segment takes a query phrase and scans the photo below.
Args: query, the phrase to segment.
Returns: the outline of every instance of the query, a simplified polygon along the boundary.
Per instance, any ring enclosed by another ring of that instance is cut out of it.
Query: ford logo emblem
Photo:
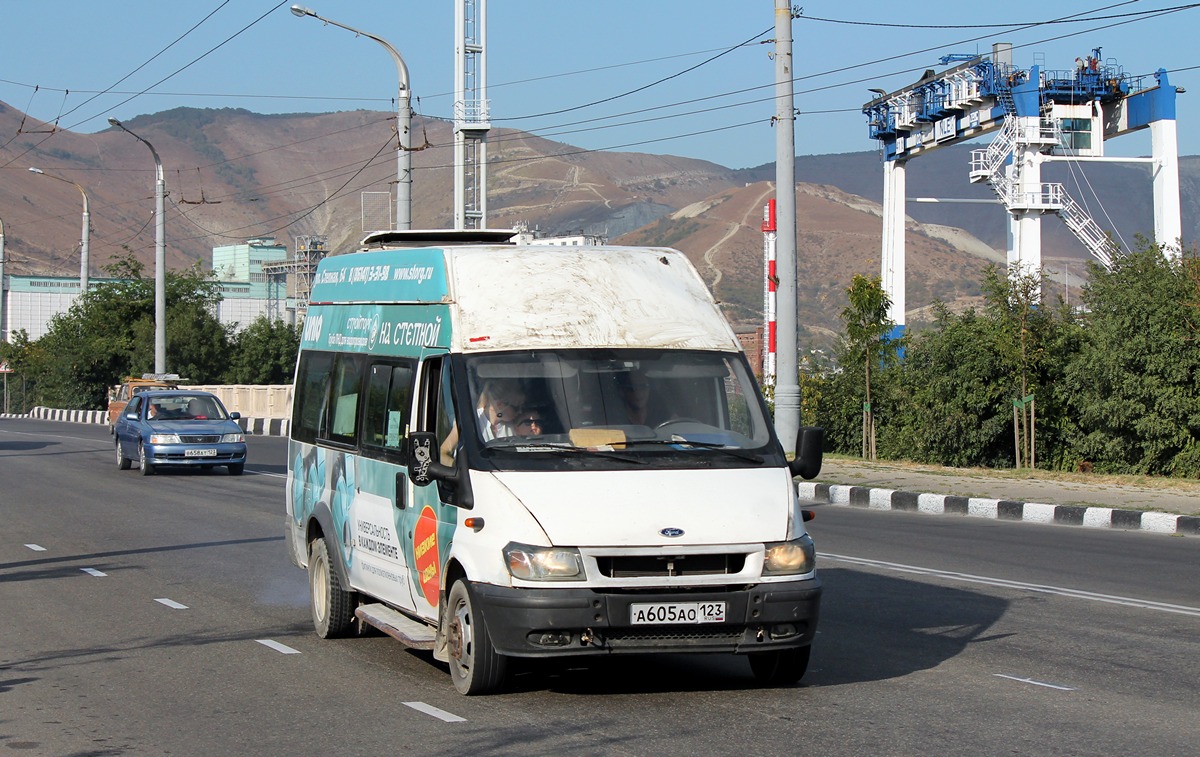
[[[672,527],[668,527],[660,530],[660,534],[666,537],[675,538],[683,535],[684,533],[683,529]]]

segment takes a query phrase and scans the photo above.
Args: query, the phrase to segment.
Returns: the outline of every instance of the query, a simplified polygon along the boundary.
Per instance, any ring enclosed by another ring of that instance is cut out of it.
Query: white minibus
[[[286,494],[286,535],[291,560],[308,571],[313,621],[322,638],[356,633],[367,623],[448,664],[455,688],[468,695],[501,689],[513,659],[687,652],[744,654],[759,681],[793,683],[805,673],[818,619],[821,585],[793,476],[815,477],[821,466],[821,429],[800,429],[794,460],[788,461],[740,344],[697,272],[682,253],[660,247],[511,245],[512,231],[388,232],[367,237],[361,251],[325,258],[314,276],[297,366]]]

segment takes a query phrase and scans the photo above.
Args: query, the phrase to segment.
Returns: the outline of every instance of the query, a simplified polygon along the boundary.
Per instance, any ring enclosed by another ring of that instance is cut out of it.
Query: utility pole
[[[775,0],[775,12],[776,178],[777,214],[776,267],[778,279],[777,350],[777,372],[775,392],[775,425],[777,435],[786,453],[793,454],[800,425],[800,395],[797,348],[797,298],[795,170],[792,34],[792,18],[789,0]]]

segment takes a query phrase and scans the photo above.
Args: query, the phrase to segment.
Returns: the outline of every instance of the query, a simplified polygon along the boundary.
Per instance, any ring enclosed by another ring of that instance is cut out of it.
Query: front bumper
[[[539,657],[660,652],[729,652],[741,654],[806,646],[812,643],[817,624],[822,586],[816,577],[807,580],[685,592],[616,592],[587,589],[525,589],[473,583],[472,589],[495,648],[502,654],[518,657]],[[634,625],[630,622],[630,605],[635,603],[674,602],[722,602],[726,603],[725,623]]]
[[[157,466],[196,466],[242,464],[246,463],[247,449],[245,443],[217,443],[202,445],[162,444],[158,445],[146,444],[144,448],[148,463]],[[215,450],[215,455],[200,457],[187,457],[187,450],[198,447]]]

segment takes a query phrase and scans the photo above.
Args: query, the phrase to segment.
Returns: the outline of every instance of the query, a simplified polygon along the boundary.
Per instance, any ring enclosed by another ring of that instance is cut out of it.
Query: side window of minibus
[[[383,456],[389,453],[397,454],[401,451],[402,438],[409,421],[414,371],[411,361],[405,361],[399,364],[392,362],[374,362],[368,370],[366,404],[364,413],[363,442],[366,453],[371,456]]]
[[[341,444],[354,445],[357,440],[357,426],[359,402],[365,359],[359,355],[341,354],[336,361],[332,378],[331,408],[332,412],[328,440]]]
[[[292,423],[292,436],[295,440],[310,443],[327,436],[327,401],[334,358],[333,353],[307,352],[301,358],[296,377],[296,393]]]

